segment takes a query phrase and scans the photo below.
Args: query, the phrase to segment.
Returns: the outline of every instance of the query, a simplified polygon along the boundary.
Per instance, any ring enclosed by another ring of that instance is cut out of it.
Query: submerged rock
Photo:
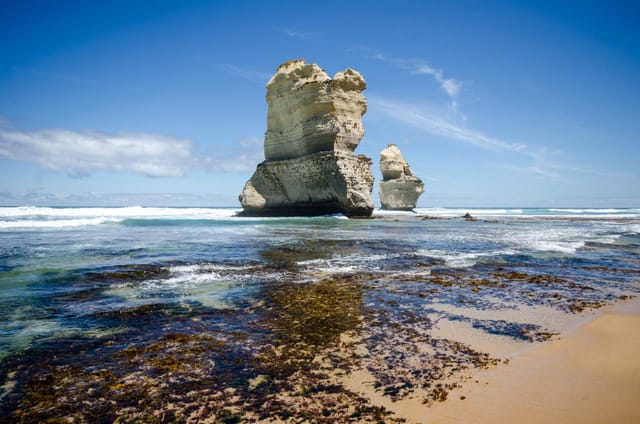
[[[367,108],[366,101],[362,92],[366,87],[364,79],[357,71],[347,69],[331,78],[315,64],[307,64],[302,59],[283,63],[267,85],[267,129],[264,146],[265,160],[259,164],[254,174],[246,184],[239,198],[245,215],[258,216],[316,215],[341,212],[348,216],[370,216],[374,207],[371,195],[374,180],[371,171],[371,161],[367,156],[353,154],[365,132],[361,119]]]
[[[389,144],[386,148],[382,150],[380,158],[380,166],[383,176],[383,181],[380,182],[379,191],[382,207],[382,209],[395,210],[412,210],[416,206],[418,198],[424,191],[424,186],[423,182],[412,174],[409,166],[398,147],[394,144]]]

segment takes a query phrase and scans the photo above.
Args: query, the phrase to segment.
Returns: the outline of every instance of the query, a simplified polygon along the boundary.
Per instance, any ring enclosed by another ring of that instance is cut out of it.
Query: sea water
[[[46,352],[65,352],[71,359],[110,347],[117,350],[158,339],[168,332],[194,331],[191,325],[215,314],[215,325],[226,324],[252,335],[251,324],[271,289],[283,282],[304,287],[335,278],[358,279],[362,292],[359,310],[385,310],[386,320],[401,319],[408,312],[430,324],[434,336],[446,334],[460,343],[477,341],[475,348],[498,356],[510,350],[513,343],[535,342],[542,335],[560,333],[574,315],[640,293],[640,209],[419,208],[414,212],[374,211],[374,219],[349,220],[341,216],[290,218],[237,218],[238,208],[163,208],[141,207],[86,208],[0,207],[0,377],[8,378],[31,362],[47,363]],[[474,220],[460,218],[469,212]],[[264,338],[263,327],[255,335]],[[204,323],[198,331],[209,331]],[[26,370],[23,384],[30,378]]]
[[[563,275],[571,264],[610,268],[611,272],[637,269],[640,240],[640,209],[508,209],[420,208],[413,212],[374,211],[374,217],[401,218],[394,220],[348,220],[341,216],[310,218],[239,218],[234,208],[154,208],[148,207],[90,208],[0,207],[0,358],[28,347],[44,338],[92,330],[84,320],[95,313],[160,302],[187,302],[212,307],[231,307],[228,301],[246,295],[266,280],[281,278],[277,271],[264,269],[262,265],[270,260],[265,252],[284,248],[299,249],[306,253],[297,258],[298,279],[306,281],[328,274],[380,271],[388,273],[411,270],[413,261],[418,264],[430,259],[442,260],[434,266],[457,268],[492,263],[514,263],[528,267],[544,267],[545,273]],[[99,281],[85,281],[84,276],[139,265],[161,268],[167,272],[138,281],[118,281],[105,285]],[[597,287],[602,291],[619,293],[638,289],[638,280],[623,272],[614,278],[622,284]],[[467,213],[480,220],[471,222],[449,219],[401,219],[422,214],[432,217],[460,217]],[[98,289],[100,295],[63,301],[69,294]],[[598,285],[591,274],[584,272],[583,278],[591,284]]]

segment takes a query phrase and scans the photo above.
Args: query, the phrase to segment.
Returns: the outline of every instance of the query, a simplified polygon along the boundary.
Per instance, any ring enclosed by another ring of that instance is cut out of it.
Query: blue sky
[[[427,188],[418,206],[519,206],[640,207],[640,2],[540,1],[277,1],[0,1],[0,205],[238,205],[237,196],[261,159],[266,120],[265,83],[282,61],[299,58],[318,64],[331,75],[348,67],[361,71],[367,82],[368,111],[364,118],[366,133],[357,151],[373,158],[377,188],[379,152],[389,143],[396,143]]]

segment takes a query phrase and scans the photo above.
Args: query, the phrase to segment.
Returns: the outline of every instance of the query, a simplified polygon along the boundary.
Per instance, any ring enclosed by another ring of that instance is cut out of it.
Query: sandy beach
[[[638,359],[640,352],[640,300],[635,299],[606,308],[584,324],[560,338],[536,347],[514,357],[508,364],[477,373],[474,381],[467,382],[460,390],[452,392],[449,400],[434,405],[430,408],[409,408],[399,412],[412,422],[449,423],[621,423],[640,422],[640,363]]]

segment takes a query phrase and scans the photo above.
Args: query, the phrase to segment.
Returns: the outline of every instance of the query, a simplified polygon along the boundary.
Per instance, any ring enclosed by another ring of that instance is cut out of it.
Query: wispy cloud
[[[271,77],[271,73],[265,72],[245,69],[231,64],[224,64],[222,67],[223,70],[229,74],[239,77],[252,82],[262,84],[266,84]]]
[[[13,160],[32,162],[51,170],[60,171],[79,176],[89,175],[93,171],[101,170],[120,171],[128,171],[154,177],[183,175],[193,160],[190,140],[174,138],[157,134],[135,133],[111,134],[96,132],[79,132],[61,129],[44,130],[31,132],[0,128],[0,157]]]
[[[551,179],[555,181],[559,181],[570,182],[562,177],[563,175],[572,174],[579,174],[596,176],[609,179],[636,180],[640,179],[637,175],[613,172],[608,172],[583,166],[557,162],[549,158],[544,157],[542,158],[535,158],[533,164],[528,166],[520,166],[500,164],[496,164],[497,167],[516,172],[530,174],[546,179]]]
[[[480,132],[457,124],[439,115],[415,105],[369,96],[369,102],[370,108],[379,112],[388,117],[423,131],[474,145],[480,148],[494,150],[504,150],[524,153],[528,151],[528,146],[522,143],[518,143],[510,142],[491,137]]]
[[[459,81],[452,78],[445,78],[442,69],[437,69],[425,64],[415,64],[415,68],[411,72],[418,75],[430,75],[434,77],[441,87],[450,97],[455,98],[459,92],[462,87],[462,82]]]
[[[404,58],[390,57],[378,52],[373,54],[368,53],[363,56],[384,62],[401,69],[407,70],[410,73],[416,75],[427,75],[432,77],[439,85],[442,90],[454,101],[463,87],[463,82],[452,78],[446,78],[443,70],[429,65],[425,60],[419,59],[408,59]]]
[[[611,172],[590,168],[583,165],[568,163],[563,163],[555,161],[549,157],[545,156],[534,157],[535,169],[529,171],[537,171],[538,174],[550,177],[558,177],[564,173],[581,174],[591,175],[605,178],[626,179],[639,179],[637,175],[627,173]],[[519,170],[525,172],[528,170],[525,168]],[[516,166],[510,169],[518,170]]]
[[[576,165],[559,160],[563,152],[539,146],[505,140],[491,136],[462,124],[459,120],[466,121],[466,117],[458,108],[458,98],[463,89],[468,83],[445,75],[445,71],[432,65],[422,58],[402,58],[390,56],[368,47],[356,47],[346,51],[360,53],[363,57],[382,62],[398,69],[402,69],[413,75],[424,75],[432,77],[449,98],[448,113],[398,101],[369,96],[370,111],[375,110],[392,119],[422,131],[469,144],[481,148],[495,151],[512,152],[524,158],[531,163],[523,165],[512,165],[496,164],[496,166],[510,171],[534,175],[538,177],[559,180],[566,174],[587,174],[610,178],[639,179],[636,175],[608,172],[581,165]]]
[[[608,172],[577,164],[564,162],[559,159],[564,152],[546,147],[504,140],[487,135],[482,132],[460,124],[447,118],[442,114],[416,105],[377,97],[369,96],[369,104],[371,113],[378,113],[393,120],[427,133],[436,135],[451,140],[462,142],[483,149],[492,151],[513,153],[530,162],[524,165],[496,164],[495,166],[514,172],[525,173],[548,179],[560,180],[564,174],[586,174],[600,176],[608,178],[637,179],[638,175]]]
[[[532,165],[528,166],[520,166],[499,164],[498,167],[511,171],[522,173],[531,174],[544,178],[557,179],[561,177],[561,173],[556,170],[547,168],[543,166]]]

